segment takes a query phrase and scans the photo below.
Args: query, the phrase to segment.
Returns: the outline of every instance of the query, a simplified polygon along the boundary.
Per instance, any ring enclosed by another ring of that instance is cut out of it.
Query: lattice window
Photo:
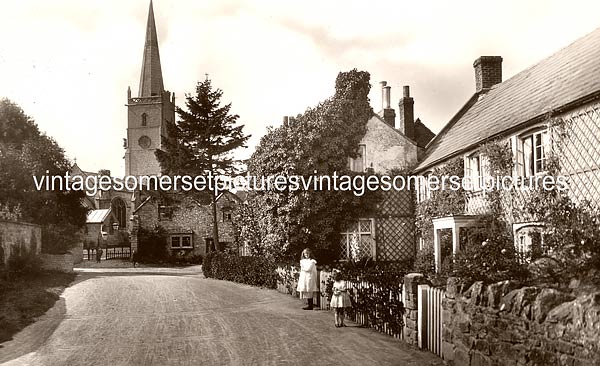
[[[374,219],[360,219],[348,223],[347,229],[341,233],[341,253],[340,258],[346,260],[351,259],[356,260],[368,257],[375,258]]]

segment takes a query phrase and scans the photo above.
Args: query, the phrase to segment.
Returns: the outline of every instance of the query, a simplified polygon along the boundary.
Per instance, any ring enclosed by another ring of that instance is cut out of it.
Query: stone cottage
[[[213,240],[213,222],[212,207],[209,200],[205,201],[201,198],[188,195],[177,197],[171,194],[170,204],[165,204],[165,200],[152,195],[145,196],[140,192],[136,201],[140,202],[133,211],[132,250],[137,244],[137,235],[140,228],[151,230],[159,226],[167,231],[167,249],[171,255],[191,256],[200,255],[205,256],[208,252],[216,250]],[[235,212],[241,203],[240,199],[233,193],[227,191],[218,195],[216,199],[217,205],[217,220],[220,241],[222,248],[233,250],[236,243],[236,236],[233,220]]]
[[[475,93],[427,146],[422,159],[415,170],[417,174],[428,176],[434,169],[457,157],[464,160],[464,177],[470,177],[474,183],[489,175],[485,156],[479,150],[482,143],[492,140],[503,141],[510,146],[513,161],[512,176],[516,181],[545,176],[548,155],[560,145],[559,161],[562,169],[560,173],[566,177],[570,196],[576,203],[586,199],[596,204],[600,203],[600,108],[600,28],[507,80],[502,81],[502,58],[498,56],[483,56],[474,61],[475,79]],[[474,184],[466,193],[464,211],[459,215],[433,219],[435,260],[439,269],[442,260],[438,230],[452,229],[453,251],[459,250],[459,237],[461,229],[470,226],[479,215],[488,211],[485,199],[485,193],[480,184]],[[512,222],[516,249],[522,252],[530,250],[533,242],[544,229],[544,222],[534,222],[521,211],[514,214],[506,212]],[[551,121],[563,121],[567,133],[559,138]],[[429,198],[426,186],[421,186],[417,195],[420,203]]]
[[[391,104],[391,87],[384,81],[380,83],[382,95],[382,110],[368,119],[366,132],[359,144],[359,155],[354,159],[348,158],[349,169],[356,172],[364,172],[368,171],[380,174],[389,174],[395,170],[407,170],[416,164],[426,145],[435,136],[419,119],[414,119],[414,100],[410,95],[409,86],[403,86],[403,95],[398,104],[398,120],[396,124],[396,113]],[[341,259],[348,259],[354,256],[363,257],[370,257],[379,261],[395,261],[413,258],[416,252],[414,233],[413,204],[411,192],[407,190],[391,190],[384,193],[384,199],[380,204],[374,217],[365,217],[350,221],[346,229],[341,234]]]

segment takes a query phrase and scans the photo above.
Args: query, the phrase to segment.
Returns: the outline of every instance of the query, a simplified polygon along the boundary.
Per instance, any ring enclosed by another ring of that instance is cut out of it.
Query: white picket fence
[[[420,348],[428,350],[443,358],[442,351],[442,300],[445,295],[445,290],[433,288],[427,285],[418,285],[418,344]]]

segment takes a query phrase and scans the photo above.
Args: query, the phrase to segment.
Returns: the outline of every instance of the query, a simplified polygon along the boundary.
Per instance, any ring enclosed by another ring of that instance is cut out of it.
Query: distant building
[[[212,210],[209,199],[205,202],[191,196],[173,197],[174,203],[166,204],[158,198],[149,195],[140,197],[141,202],[134,211],[134,223],[133,232],[138,232],[140,228],[151,230],[158,226],[166,230],[168,234],[167,250],[173,255],[204,255],[216,249],[213,240],[213,221]],[[241,201],[236,195],[230,192],[225,192],[217,196],[217,215],[219,234],[219,240],[223,249],[234,249],[237,242],[234,224],[235,213]]]
[[[163,139],[168,139],[168,125],[175,123],[175,94],[164,90],[158,42],[152,3],[150,3],[138,95],[137,97],[131,97],[131,88],[128,88],[127,95],[128,122],[127,129],[127,137],[124,142],[125,154],[125,176],[160,175],[161,169],[155,155],[155,150],[163,147]]]
[[[349,168],[356,172],[365,172],[369,171],[380,174],[389,174],[395,170],[402,170],[406,172],[416,164],[425,146],[435,136],[419,119],[414,119],[414,102],[408,86],[404,86],[403,95],[398,104],[398,123],[395,122],[396,114],[390,103],[391,89],[385,81],[380,83],[382,92],[382,110],[367,121],[367,129],[358,146],[359,156],[353,159],[348,157]],[[380,204],[375,215],[348,221],[346,228],[341,234],[341,259],[349,259],[355,257],[370,257],[379,261],[395,261],[414,258],[416,251],[414,228],[414,209],[412,192],[408,190],[391,190],[384,193],[384,199]]]
[[[89,209],[85,232],[85,246],[89,248],[119,246],[130,246],[132,252],[137,251],[139,229],[153,230],[158,225],[167,231],[167,246],[170,253],[180,255],[203,255],[215,247],[212,241],[212,210],[210,202],[201,202],[191,197],[184,197],[179,201],[167,204],[161,199],[167,196],[153,195],[149,192],[138,190],[134,191],[110,189],[106,191],[98,191],[94,196],[85,198],[82,204]],[[150,1],[138,96],[132,97],[130,87],[127,92],[127,137],[124,142],[125,154],[125,176],[147,176],[154,177],[162,175],[160,165],[155,156],[155,150],[162,148],[164,140],[168,139],[168,126],[175,123],[175,95],[164,89],[156,27],[152,3]],[[232,220],[239,200],[234,193],[226,192],[218,196],[217,205],[220,241],[230,248],[235,240]],[[79,175],[83,177],[110,175],[110,171],[102,171],[95,173],[83,170],[75,163],[71,170],[71,175]]]

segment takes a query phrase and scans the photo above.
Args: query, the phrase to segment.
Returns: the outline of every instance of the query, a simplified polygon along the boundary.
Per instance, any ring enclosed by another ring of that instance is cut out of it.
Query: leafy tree
[[[373,113],[368,100],[370,74],[355,70],[338,74],[334,96],[277,128],[271,128],[262,139],[248,163],[249,171],[253,176],[294,175],[307,177],[317,175],[347,174],[354,175],[347,168],[348,157],[357,157],[359,143],[366,131],[366,123]],[[337,259],[339,252],[339,235],[346,220],[356,218],[372,207],[376,200],[374,195],[367,194],[360,198],[348,191],[293,190],[274,191],[261,190],[253,193],[245,210],[241,231],[250,234],[242,239],[249,241],[254,253],[273,256],[279,259],[296,258],[305,246],[312,247],[322,263]]]
[[[195,96],[187,95],[186,100],[187,111],[177,107],[179,121],[175,124],[171,125],[168,132],[169,136],[164,142],[165,150],[157,150],[156,155],[164,174],[173,175],[185,175],[194,176],[211,174],[213,177],[225,174],[230,175],[237,172],[237,163],[233,158],[231,152],[240,147],[244,147],[250,135],[243,135],[243,125],[236,125],[239,115],[230,114],[231,104],[221,106],[220,100],[223,94],[221,89],[214,89],[209,78],[197,84]],[[213,240],[217,249],[222,250],[219,242],[216,203],[217,193],[213,190],[207,193],[211,195],[213,222]]]
[[[4,212],[11,212],[10,218],[36,223],[42,225],[45,231],[68,233],[71,235],[60,235],[60,243],[50,243],[45,236],[41,247],[55,251],[64,251],[74,244],[74,232],[85,224],[86,209],[79,203],[85,193],[80,191],[69,191],[58,189],[53,191],[43,190],[38,191],[35,186],[33,176],[56,175],[64,176],[70,168],[70,164],[64,154],[64,150],[51,138],[40,132],[34,121],[24,113],[22,109],[8,99],[1,99],[0,104],[0,205]]]

